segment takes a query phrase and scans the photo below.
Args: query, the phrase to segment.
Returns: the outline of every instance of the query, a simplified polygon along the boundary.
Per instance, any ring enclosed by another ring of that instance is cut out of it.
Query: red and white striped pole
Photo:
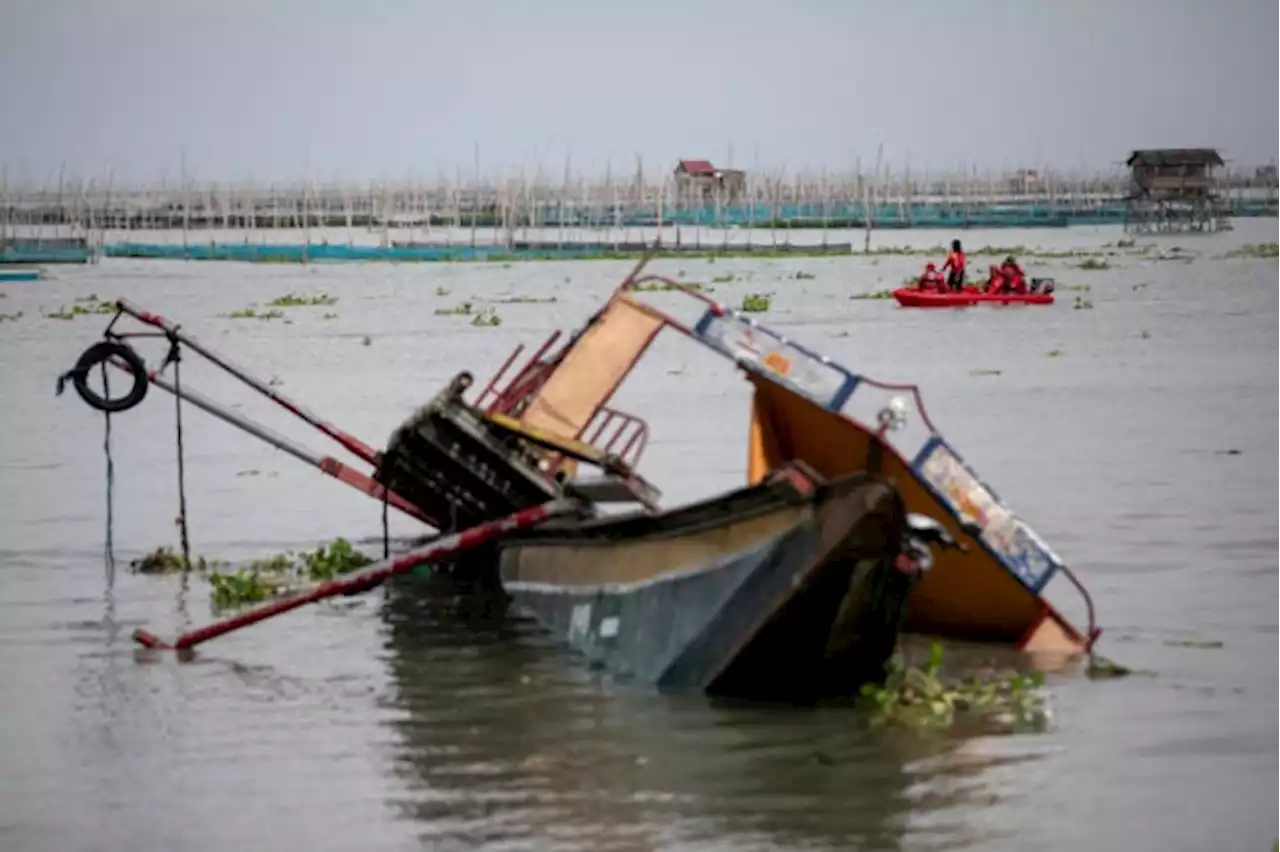
[[[451,535],[445,536],[426,546],[380,562],[354,573],[330,580],[306,590],[274,600],[226,619],[186,633],[170,644],[140,627],[133,632],[134,640],[147,648],[183,650],[250,625],[314,602],[331,597],[367,591],[395,575],[407,573],[419,566],[444,559],[498,539],[511,532],[532,527],[549,519],[569,513],[581,504],[570,500],[554,500],[499,519],[483,523]]]

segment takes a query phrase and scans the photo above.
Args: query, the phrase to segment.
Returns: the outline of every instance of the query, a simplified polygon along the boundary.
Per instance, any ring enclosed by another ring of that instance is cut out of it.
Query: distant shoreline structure
[[[739,245],[732,232],[743,231],[747,247],[734,250],[827,252],[845,235],[826,232],[859,231],[865,249],[874,230],[1042,228],[1130,223],[1135,176],[1122,170],[1079,178],[1024,168],[996,177],[952,177],[877,168],[871,174],[753,173],[716,167],[706,160],[682,160],[672,171],[647,175],[639,162],[633,174],[600,182],[566,174],[558,183],[541,178],[498,180],[476,172],[469,181],[459,173],[433,182],[343,184],[212,184],[187,180],[181,185],[123,189],[106,182],[61,179],[56,188],[19,189],[0,186],[0,261],[17,256],[48,256],[43,262],[81,262],[94,256],[269,260],[372,259],[449,259],[462,254],[539,252],[550,256],[623,253],[620,243],[636,242],[642,230],[662,235],[664,244],[702,252],[701,245]],[[1212,180],[1213,229],[1233,218],[1278,215],[1276,168],[1271,166],[1208,178],[1161,178],[1179,183]],[[789,231],[823,231],[822,245],[792,245]]]

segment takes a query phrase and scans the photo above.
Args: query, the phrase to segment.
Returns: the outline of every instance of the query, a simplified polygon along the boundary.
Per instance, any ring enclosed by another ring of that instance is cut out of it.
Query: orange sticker
[[[785,376],[790,370],[790,361],[785,357],[776,351],[770,351],[762,360],[763,365],[767,367],[774,372]]]

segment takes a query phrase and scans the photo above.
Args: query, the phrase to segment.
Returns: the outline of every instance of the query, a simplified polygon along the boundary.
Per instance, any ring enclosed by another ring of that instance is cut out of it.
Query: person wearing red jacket
[[[944,281],[941,275],[937,270],[934,263],[928,262],[925,270],[918,280],[918,289],[925,291],[940,291],[944,289]]]
[[[952,240],[951,250],[942,268],[942,272],[947,273],[947,287],[953,291],[960,291],[964,285],[966,258],[959,240]]]

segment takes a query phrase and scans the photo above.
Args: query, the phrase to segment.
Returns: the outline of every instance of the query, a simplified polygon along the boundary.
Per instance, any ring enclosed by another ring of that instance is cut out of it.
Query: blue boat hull
[[[692,691],[794,701],[853,692],[862,683],[881,677],[895,643],[911,580],[890,566],[903,523],[901,504],[891,486],[877,478],[859,475],[818,487],[808,496],[775,481],[658,516],[632,516],[551,526],[501,545],[500,581],[510,598],[581,654],[619,676],[667,690]],[[886,594],[864,594],[871,585],[887,586]]]

